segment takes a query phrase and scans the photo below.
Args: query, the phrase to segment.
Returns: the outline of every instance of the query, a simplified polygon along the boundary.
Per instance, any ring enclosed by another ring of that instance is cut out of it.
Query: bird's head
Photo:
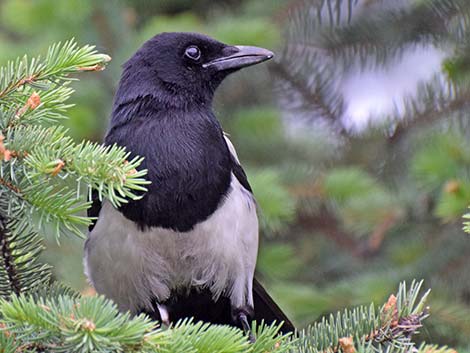
[[[204,35],[195,33],[161,33],[147,41],[125,64],[120,84],[121,96],[141,96],[151,94],[163,99],[167,98],[173,101],[197,99],[202,100],[212,99],[213,93],[217,87],[227,75],[242,68],[263,62],[273,57],[273,53],[267,49],[249,46],[240,46],[228,45]]]

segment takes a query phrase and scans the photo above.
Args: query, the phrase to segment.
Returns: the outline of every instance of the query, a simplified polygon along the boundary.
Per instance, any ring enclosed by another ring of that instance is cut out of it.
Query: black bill
[[[271,59],[274,55],[272,52],[266,49],[252,46],[235,46],[238,51],[228,56],[218,58],[202,65],[206,68],[212,67],[217,69],[219,71],[231,69],[237,69],[257,64],[265,61]]]

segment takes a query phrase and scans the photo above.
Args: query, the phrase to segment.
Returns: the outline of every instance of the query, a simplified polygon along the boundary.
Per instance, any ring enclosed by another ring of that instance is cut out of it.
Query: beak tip
[[[266,59],[270,59],[274,57],[274,53],[271,51],[267,49],[259,47],[247,46],[235,46],[239,51],[240,52],[246,55],[252,55],[256,56],[265,57]]]
[[[266,60],[272,59],[275,56],[273,52],[265,49],[264,51],[265,51],[264,57],[265,55]]]

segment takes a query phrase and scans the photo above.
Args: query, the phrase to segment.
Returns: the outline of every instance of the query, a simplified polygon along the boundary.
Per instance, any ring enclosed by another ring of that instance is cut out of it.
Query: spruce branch
[[[0,342],[1,352],[4,353],[10,353],[26,352],[28,351],[23,348],[25,347],[20,347],[20,344],[15,341],[14,339],[8,332],[0,331]]]
[[[389,123],[396,129],[389,141],[394,141],[412,126],[428,124],[464,110],[468,104],[468,81],[465,75],[455,76],[467,67],[468,45],[465,34],[469,33],[470,3],[464,0],[433,0],[411,4],[407,2],[351,2],[343,0],[326,0],[306,4],[292,14],[290,26],[287,31],[287,43],[280,60],[272,67],[272,71],[281,81],[279,87],[282,92],[283,106],[297,113],[302,113],[302,117],[308,114],[316,119],[321,118],[335,125],[341,134],[348,134],[347,129],[342,122],[345,117],[346,105],[338,87],[344,74],[360,67],[366,68],[370,65],[383,67],[391,60],[396,58],[413,46],[426,45],[442,46],[454,48],[454,57],[448,60],[445,67],[447,77],[438,77],[417,86],[418,97],[405,97],[403,109],[396,109],[389,118]],[[344,10],[351,8],[350,12]]]
[[[411,132],[415,127],[432,124],[441,120],[451,118],[458,115],[469,107],[470,97],[470,91],[464,87],[460,87],[449,82],[440,76],[432,78],[429,82],[422,82],[418,87],[418,93],[416,97],[406,97],[404,101],[404,108],[396,111],[386,119],[395,125],[394,131],[389,137],[389,142],[395,142],[401,139],[407,133]]]
[[[56,125],[45,127],[38,125],[46,122],[53,124],[65,116],[66,110],[72,105],[65,103],[73,92],[69,86],[70,74],[88,71],[102,70],[110,59],[107,55],[97,53],[93,46],[80,47],[73,40],[56,44],[50,47],[44,60],[37,58],[12,61],[0,70],[0,191],[26,210],[24,214],[26,218],[38,224],[40,230],[43,225],[52,225],[57,235],[64,233],[82,234],[80,228],[89,224],[91,219],[80,215],[92,204],[84,199],[90,195],[92,189],[97,189],[100,199],[108,198],[113,205],[118,206],[130,200],[142,197],[147,181],[143,178],[147,171],[137,169],[142,161],[139,157],[130,157],[130,153],[120,146],[104,146],[86,141],[77,144],[68,136],[66,130]]]
[[[51,276],[50,267],[39,262],[38,259],[43,247],[42,246],[41,238],[24,219],[24,209],[13,204],[11,200],[6,199],[0,195],[0,274],[0,296],[5,298],[22,293],[30,293],[49,284]]]
[[[44,176],[60,176],[65,179],[71,176],[77,181],[88,185],[92,188],[98,190],[100,199],[106,197],[116,206],[126,202],[130,199],[138,199],[146,189],[144,185],[149,183],[142,178],[146,174],[146,170],[136,170],[144,158],[138,157],[129,160],[130,153],[118,145],[106,146],[86,141],[79,144],[66,143],[60,146],[55,150],[49,146],[39,146],[33,149],[33,152],[29,152],[25,160],[25,165],[33,169],[29,176],[33,178]],[[62,142],[71,142],[70,139]]]
[[[11,175],[11,169],[0,169],[1,174],[0,183],[0,196],[8,198],[12,202],[25,211],[21,216],[22,222],[32,221],[38,231],[45,230],[46,225],[52,228],[57,236],[64,233],[68,233],[83,236],[80,226],[86,227],[91,222],[90,218],[78,215],[84,212],[92,203],[88,201],[84,201],[82,197],[77,197],[76,191],[65,185],[56,185],[46,178],[36,178],[33,180],[23,175],[22,171],[16,171],[14,176]]]
[[[290,15],[290,25],[286,32],[286,44],[281,53],[278,60],[270,65],[270,70],[277,79],[277,89],[281,92],[280,97],[282,107],[296,113],[297,119],[299,115],[306,122],[319,121],[333,127],[335,131],[342,135],[347,133],[342,121],[346,106],[343,98],[338,89],[339,76],[341,71],[336,63],[332,61],[327,51],[322,47],[322,43],[317,40],[317,34],[322,27],[333,28],[347,21],[352,15],[353,1],[349,1],[347,7],[343,6],[346,2],[339,0],[329,0],[325,1],[314,1],[294,10]]]
[[[417,348],[417,353],[456,353],[458,352],[454,349],[450,348],[446,346],[440,347],[436,345],[423,343]]]
[[[15,338],[17,345],[34,345],[42,347],[45,351],[90,352],[101,351],[187,353],[193,352],[250,353],[288,352],[295,342],[288,342],[287,336],[278,336],[280,325],[261,325],[252,327],[258,341],[254,344],[250,344],[242,331],[234,327],[214,325],[200,322],[195,323],[190,320],[184,320],[169,329],[159,328],[144,315],[134,317],[118,312],[116,305],[102,297],[87,297],[79,298],[62,295],[55,297],[37,298],[22,295],[13,297],[10,301],[0,300],[0,312],[3,324],[3,332]]]
[[[428,309],[425,304],[430,291],[420,294],[422,283],[413,281],[408,290],[405,282],[400,284],[397,294],[390,297],[377,313],[374,305],[366,306],[361,306],[351,310],[347,309],[343,312],[339,312],[312,325],[299,333],[299,341],[298,345],[300,353],[344,352],[345,338],[351,337],[354,347],[368,347],[367,351],[386,349],[389,345],[406,350],[412,346],[411,336],[416,333],[422,325],[422,321],[428,316]]]
[[[38,57],[29,60],[26,54],[23,58],[8,62],[6,66],[0,68],[0,98],[3,103],[13,99],[17,99],[18,95],[22,95],[21,88],[26,85],[32,86],[41,89],[49,89],[51,85],[60,83],[61,81],[72,80],[69,76],[70,74],[85,71],[98,71],[104,69],[106,63],[110,61],[110,57],[104,54],[98,53],[93,46],[87,45],[79,47],[73,39],[62,43],[56,43],[50,47],[44,60]]]
[[[280,80],[280,91],[287,93],[283,100],[286,106],[293,110],[315,112],[314,118],[324,118],[328,123],[337,128],[340,134],[345,134],[346,132],[340,121],[345,109],[344,102],[341,96],[334,93],[333,81],[332,79],[333,73],[327,66],[323,65],[316,66],[310,63],[306,66],[313,70],[307,77],[300,72],[295,66],[302,67],[306,64],[287,64],[287,62],[281,62],[270,65],[271,71]]]
[[[333,30],[323,27],[315,37],[317,45],[333,57],[340,60],[343,66],[349,66],[353,63],[360,63],[363,67],[372,66],[382,66],[401,55],[410,47],[425,46],[431,43],[435,44],[445,42],[458,43],[458,37],[463,25],[468,24],[468,19],[470,15],[470,6],[466,0],[433,0],[429,1],[409,3],[402,1],[389,2],[372,6],[365,6],[360,3],[355,6],[356,17],[349,23],[338,23]]]
[[[30,124],[53,123],[61,119],[66,119],[65,112],[74,105],[65,103],[73,93],[73,89],[68,86],[68,81],[63,84],[46,91],[40,91],[29,89],[25,89],[25,96],[29,97],[24,104],[24,98],[10,105],[6,104],[0,107],[3,112],[3,118],[0,117],[0,126],[3,134],[9,133],[7,129],[20,125]]]
[[[13,256],[10,241],[9,243],[8,234],[9,230],[7,228],[7,224],[5,218],[0,213],[0,246],[1,258],[3,259],[3,263],[4,269],[6,273],[8,281],[10,285],[10,291],[16,295],[20,294],[21,290],[20,282],[18,276],[17,269],[13,260]]]

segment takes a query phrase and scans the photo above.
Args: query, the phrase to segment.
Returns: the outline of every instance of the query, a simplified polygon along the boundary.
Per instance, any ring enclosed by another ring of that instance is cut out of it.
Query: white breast
[[[191,231],[183,233],[161,228],[152,228],[143,232],[131,221],[127,219],[108,202],[104,202],[97,222],[89,237],[85,252],[85,272],[98,293],[103,294],[116,302],[121,310],[135,312],[140,309],[151,309],[151,300],[155,298],[160,302],[168,299],[172,290],[194,286],[202,286],[210,288],[215,298],[224,293],[229,296],[233,306],[252,305],[252,282],[256,261],[258,242],[258,224],[255,201],[252,196],[238,181],[232,174],[231,189],[220,207],[206,220],[196,225]]]

